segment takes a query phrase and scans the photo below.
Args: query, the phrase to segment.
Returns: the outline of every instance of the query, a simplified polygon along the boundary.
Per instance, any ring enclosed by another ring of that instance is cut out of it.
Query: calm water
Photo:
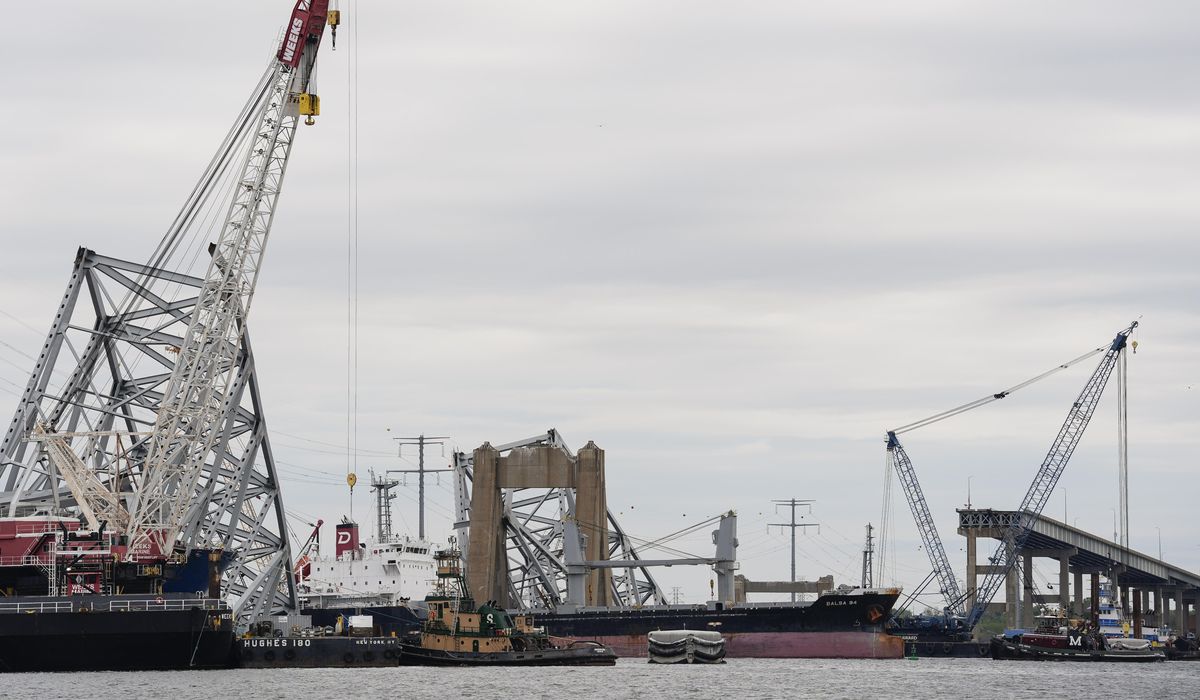
[[[0,674],[0,698],[155,698],[159,700],[218,699],[238,697],[325,700],[350,697],[456,699],[461,697],[508,698],[519,696],[576,700],[589,697],[640,698],[673,697],[726,699],[820,697],[843,698],[1090,698],[1200,698],[1200,662],[1136,664],[1004,662],[970,659],[930,659],[886,661],[733,659],[723,666],[660,666],[630,659],[608,668],[452,669],[421,668],[344,670],[333,669],[77,674]]]

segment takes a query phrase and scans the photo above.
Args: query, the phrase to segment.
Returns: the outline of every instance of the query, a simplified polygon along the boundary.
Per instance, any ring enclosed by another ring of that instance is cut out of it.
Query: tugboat
[[[611,648],[597,642],[577,641],[564,646],[556,646],[543,628],[533,626],[531,618],[525,615],[512,616],[491,601],[478,606],[467,593],[461,569],[461,552],[453,546],[449,549],[438,551],[435,555],[437,581],[435,591],[425,599],[429,613],[419,632],[410,634],[401,644],[400,665],[447,665],[470,666],[509,665],[615,665],[617,656]]]
[[[993,659],[1093,661],[1149,662],[1164,661],[1167,657],[1162,650],[1152,646],[1149,640],[1126,638],[1111,639],[1104,636],[1098,628],[1089,624],[1073,626],[1065,617],[1039,616],[1038,626],[1033,632],[1013,631],[994,637],[991,641],[990,651]]]

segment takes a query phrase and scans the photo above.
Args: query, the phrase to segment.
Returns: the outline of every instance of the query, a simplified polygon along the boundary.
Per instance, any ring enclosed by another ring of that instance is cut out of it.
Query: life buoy
[[[161,605],[165,602],[162,596],[157,596],[154,600],[155,604]]]
[[[947,642],[942,644],[942,652],[948,655],[952,653],[954,648],[952,643]]]
[[[349,663],[353,663],[354,659],[354,653],[347,652],[343,657],[344,661],[349,664]]]
[[[981,657],[987,656],[989,652],[989,648],[981,644],[977,644],[977,654]]]
[[[922,645],[922,650],[926,656],[931,656],[936,655],[936,646],[932,643],[927,643]]]

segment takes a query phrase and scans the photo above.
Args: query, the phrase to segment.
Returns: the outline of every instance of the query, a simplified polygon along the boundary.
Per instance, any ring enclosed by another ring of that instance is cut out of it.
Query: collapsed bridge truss
[[[103,256],[80,248],[68,285],[0,448],[0,516],[80,515],[79,507],[43,444],[27,438],[41,424],[60,434],[95,477],[128,509],[143,477],[149,433],[153,428],[203,279]],[[290,550],[283,506],[256,378],[248,330],[236,355],[236,374],[222,401],[230,408],[205,462],[181,531],[181,539],[189,547],[219,547],[236,555],[222,580],[222,591],[242,621],[296,606],[296,595],[290,571]]]

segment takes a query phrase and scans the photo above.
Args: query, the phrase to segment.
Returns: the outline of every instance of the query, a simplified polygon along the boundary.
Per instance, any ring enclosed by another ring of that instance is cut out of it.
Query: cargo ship
[[[509,610],[512,615],[529,615],[552,636],[568,641],[597,641],[612,648],[619,656],[646,657],[648,647],[647,632],[684,629],[720,632],[725,638],[728,657],[793,658],[902,658],[905,650],[904,641],[883,629],[901,592],[896,588],[861,589],[845,586],[822,593],[812,602],[785,603],[711,602],[695,605],[651,605],[636,607],[588,607]],[[295,569],[303,615],[311,616],[314,625],[333,625],[339,617],[361,614],[372,615],[382,634],[404,636],[420,629],[429,612],[423,599],[434,585],[435,563],[430,541],[389,534],[372,541],[360,541],[358,524],[344,518],[337,526],[334,556],[302,556]]]
[[[648,648],[647,633],[658,630],[691,630],[719,632],[726,640],[725,650],[728,657],[787,658],[901,658],[904,654],[904,641],[886,632],[883,627],[900,593],[896,588],[869,589],[844,587],[819,595],[815,601],[795,603],[724,603],[711,601],[702,605],[673,605],[630,608],[580,608],[535,613],[535,620],[552,635],[565,638],[594,640],[610,646],[622,657],[646,657]]]
[[[62,671],[171,670],[229,667],[232,662],[235,623],[232,609],[220,597],[220,576],[230,557],[218,550],[195,549],[184,559],[167,558],[151,563],[125,561],[119,538],[104,530],[85,532],[78,519],[50,516],[0,518],[0,671]]]
[[[385,636],[399,636],[418,630],[427,614],[423,599],[432,590],[435,571],[432,544],[427,540],[392,534],[386,528],[380,537],[367,541],[360,540],[359,525],[346,517],[335,528],[335,547],[332,555],[321,553],[318,530],[313,530],[311,553],[300,555],[294,571],[302,615],[308,616],[315,627],[334,627],[339,619],[347,619],[355,615],[370,615]]]

